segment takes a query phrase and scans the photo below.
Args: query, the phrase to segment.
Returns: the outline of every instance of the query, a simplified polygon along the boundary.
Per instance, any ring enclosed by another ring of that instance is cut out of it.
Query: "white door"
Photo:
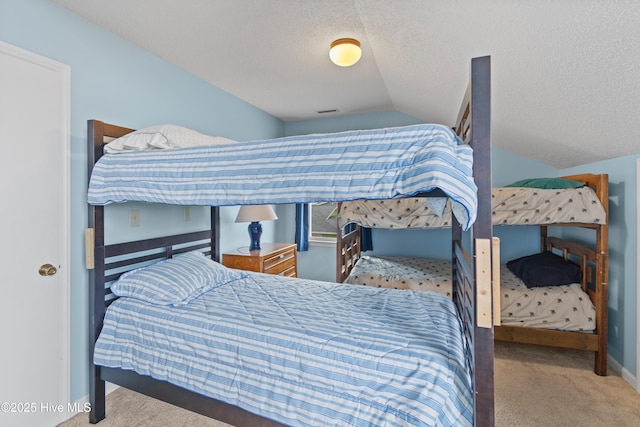
[[[53,426],[66,418],[69,402],[69,152],[69,67],[4,43],[0,42],[0,194],[2,206],[0,210],[1,277],[0,282],[0,339],[3,345],[0,353],[0,426]],[[43,265],[43,274],[38,273]]]

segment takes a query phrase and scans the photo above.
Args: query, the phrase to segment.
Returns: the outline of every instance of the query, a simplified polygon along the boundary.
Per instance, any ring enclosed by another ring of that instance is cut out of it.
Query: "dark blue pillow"
[[[556,286],[581,282],[582,277],[581,267],[573,263],[565,261],[564,258],[548,251],[523,257],[507,262],[507,267],[517,276],[523,281],[528,288],[548,286]]]

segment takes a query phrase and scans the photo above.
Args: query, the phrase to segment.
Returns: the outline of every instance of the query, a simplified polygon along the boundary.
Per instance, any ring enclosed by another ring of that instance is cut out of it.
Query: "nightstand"
[[[228,267],[237,269],[291,277],[297,277],[297,261],[296,244],[286,243],[261,243],[261,250],[253,251],[249,251],[248,248],[240,249],[235,253],[226,253],[222,255],[222,264]]]

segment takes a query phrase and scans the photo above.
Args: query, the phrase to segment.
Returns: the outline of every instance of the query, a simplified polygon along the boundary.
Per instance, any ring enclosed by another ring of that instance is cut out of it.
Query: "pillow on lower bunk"
[[[565,261],[564,258],[548,251],[523,257],[507,262],[507,267],[517,276],[523,281],[528,288],[548,286],[556,286],[581,282],[582,274],[580,267],[574,263]]]
[[[202,252],[189,252],[151,265],[124,273],[111,287],[113,293],[118,296],[132,297],[160,305],[181,305],[186,304],[204,292],[233,281],[246,277],[246,273],[228,268],[208,258]]]
[[[577,188],[581,188],[585,186],[584,182],[570,180],[562,178],[534,178],[528,179],[521,180],[505,186],[506,187],[522,187],[546,189],[556,189]]]
[[[214,145],[226,145],[231,144],[235,141],[223,137],[206,135],[193,130],[175,125],[158,125],[144,128],[130,133],[122,137],[116,139],[103,146],[106,153],[112,154],[146,150],[163,149],[181,148]]]

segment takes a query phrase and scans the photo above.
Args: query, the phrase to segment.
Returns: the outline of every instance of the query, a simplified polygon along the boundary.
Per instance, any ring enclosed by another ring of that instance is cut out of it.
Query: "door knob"
[[[51,276],[56,274],[57,272],[57,268],[50,264],[43,264],[39,269],[38,273],[42,276]]]

